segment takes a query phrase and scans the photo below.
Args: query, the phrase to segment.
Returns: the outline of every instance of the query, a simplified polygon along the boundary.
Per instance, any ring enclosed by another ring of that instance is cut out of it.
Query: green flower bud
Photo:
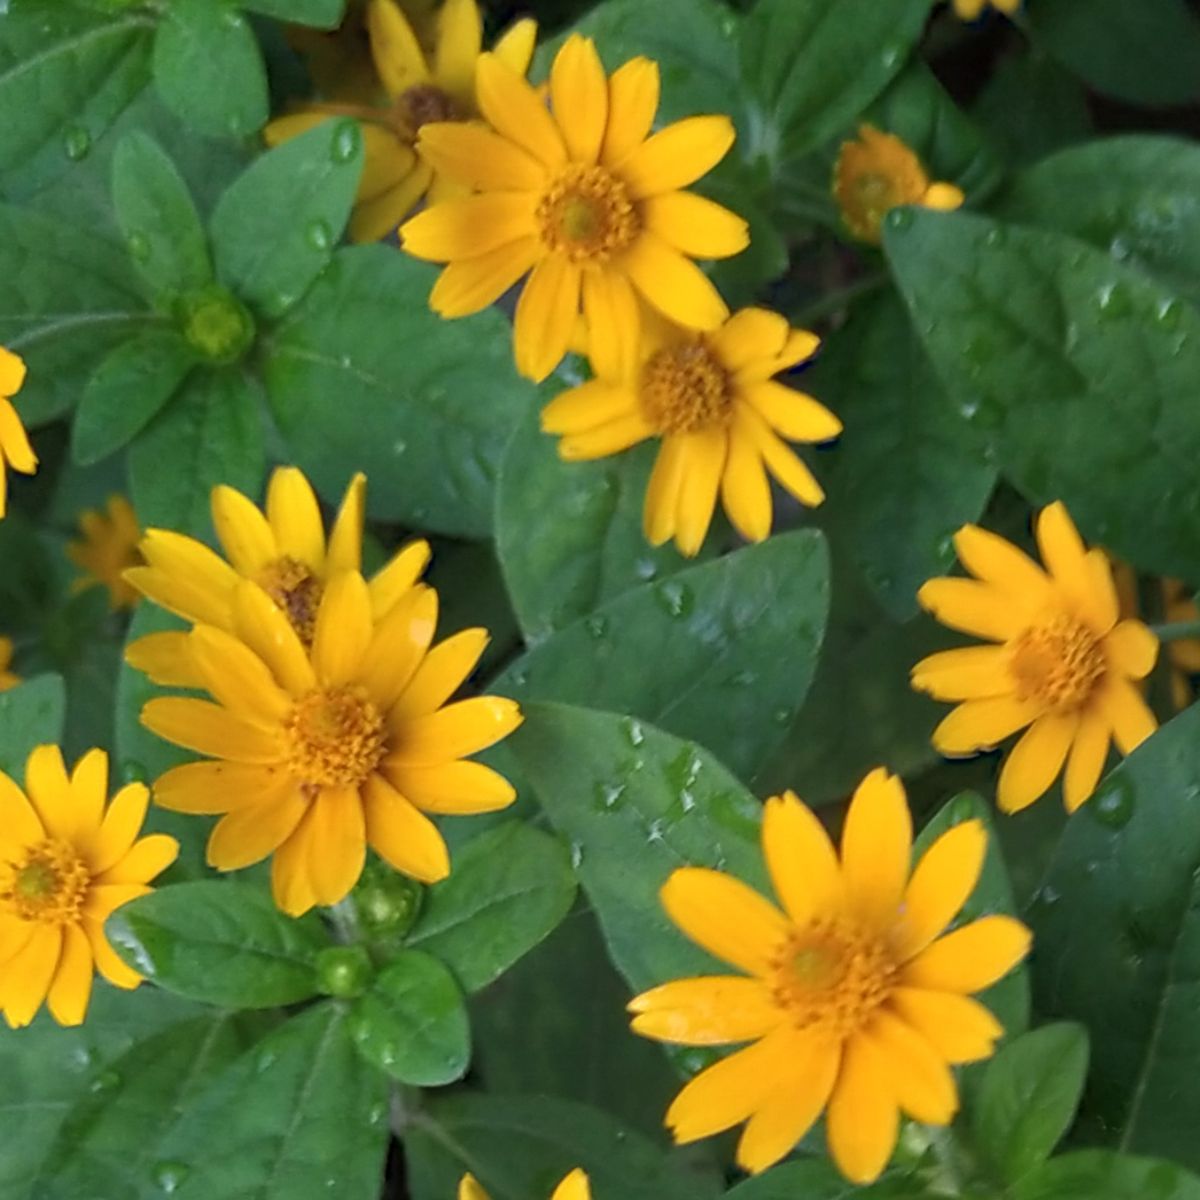
[[[420,911],[424,892],[422,885],[391,870],[382,864],[372,864],[364,873],[352,896],[355,909],[361,927],[368,936],[403,937],[413,926]]]
[[[243,357],[253,343],[256,331],[254,321],[249,311],[232,292],[218,284],[212,284],[182,297],[178,304],[177,317],[186,341],[203,357],[216,364],[231,363]]]
[[[374,967],[366,948],[360,945],[328,947],[317,955],[316,966],[320,990],[325,994],[339,998],[348,999],[360,996],[367,989],[374,975]]]

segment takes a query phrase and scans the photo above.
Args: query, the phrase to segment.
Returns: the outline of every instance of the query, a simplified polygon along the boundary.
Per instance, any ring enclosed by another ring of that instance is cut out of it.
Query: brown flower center
[[[257,581],[284,612],[296,633],[306,648],[311,647],[315,631],[317,613],[324,590],[324,583],[305,563],[285,556],[266,565],[259,573]]]
[[[465,120],[465,115],[455,100],[441,89],[430,84],[420,84],[406,90],[395,100],[395,115],[414,137],[425,123],[460,121]]]
[[[604,167],[573,164],[566,168],[542,195],[536,208],[536,217],[543,243],[551,250],[564,254],[575,262],[604,262],[631,245],[641,230],[641,221],[625,185]]]
[[[716,425],[725,426],[733,412],[733,385],[728,373],[701,339],[657,351],[644,365],[641,377],[640,398],[646,418],[663,434],[695,432]]]
[[[1010,670],[1017,686],[1017,696],[1023,700],[1033,700],[1050,709],[1061,711],[1076,709],[1088,700],[1106,674],[1107,664],[1101,641],[1084,623],[1071,616],[1060,615],[1023,632],[1013,645]]]
[[[6,878],[0,888],[0,899],[19,920],[59,925],[71,924],[79,920],[91,879],[88,869],[70,844],[59,839],[49,838],[27,851],[23,858],[11,864]]]
[[[375,770],[386,751],[385,724],[381,714],[360,685],[313,690],[298,701],[283,722],[287,746],[288,765],[291,773],[309,787],[360,785]]]

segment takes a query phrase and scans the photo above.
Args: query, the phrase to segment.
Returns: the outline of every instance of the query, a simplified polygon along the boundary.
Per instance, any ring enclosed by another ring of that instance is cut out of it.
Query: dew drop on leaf
[[[164,1161],[156,1164],[153,1169],[153,1177],[156,1184],[161,1191],[168,1195],[174,1194],[190,1173],[190,1168],[187,1164],[176,1161]]]
[[[361,141],[361,134],[357,124],[350,120],[343,120],[337,125],[334,131],[330,152],[332,160],[336,163],[345,163],[353,159],[358,153]]]
[[[900,206],[891,210],[885,217],[885,223],[892,231],[903,232],[911,228],[914,219],[910,207]]]
[[[126,245],[129,253],[135,262],[144,263],[150,258],[150,243],[145,235],[136,231],[129,234]]]
[[[598,640],[602,639],[606,636],[608,629],[608,619],[601,615],[593,614],[585,619],[584,626],[591,637]]]
[[[644,740],[644,732],[640,723],[632,718],[624,718],[623,725],[630,744],[635,747],[641,746]]]
[[[1135,799],[1133,787],[1129,780],[1123,776],[1116,776],[1108,781],[1101,791],[1087,803],[1087,809],[1095,821],[1110,829],[1121,829],[1128,823],[1133,814]]]
[[[72,125],[65,130],[63,136],[63,149],[68,159],[74,162],[79,161],[86,157],[91,148],[91,136],[85,127]]]
[[[672,617],[680,617],[688,615],[691,611],[694,604],[694,598],[690,589],[680,581],[673,579],[664,582],[655,589],[655,595],[661,607]]]
[[[313,249],[323,252],[329,249],[333,242],[332,232],[328,223],[320,218],[310,221],[305,230],[305,239]]]
[[[111,1093],[120,1087],[122,1081],[120,1075],[115,1070],[107,1070],[94,1077],[89,1086],[89,1090],[96,1095],[103,1095]]]

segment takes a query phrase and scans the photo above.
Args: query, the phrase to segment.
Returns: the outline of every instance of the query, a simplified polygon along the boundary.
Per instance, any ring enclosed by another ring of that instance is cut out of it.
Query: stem
[[[1150,625],[1150,629],[1161,642],[1170,642],[1187,639],[1200,638],[1200,620],[1186,621]]]
[[[886,272],[877,272],[826,295],[790,315],[790,322],[797,327],[806,328],[813,323],[841,311],[854,301],[877,290],[886,284],[890,277]]]

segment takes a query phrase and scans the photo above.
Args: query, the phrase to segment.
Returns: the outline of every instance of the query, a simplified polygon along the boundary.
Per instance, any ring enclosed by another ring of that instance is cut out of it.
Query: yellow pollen
[[[395,101],[395,114],[413,136],[427,123],[464,120],[464,114],[453,98],[437,87],[429,84],[420,84],[405,90]]]
[[[833,1038],[846,1038],[861,1028],[888,997],[898,977],[898,969],[882,941],[843,921],[817,918],[804,928],[796,928],[778,950],[769,981],[774,999],[798,1029],[817,1027]]]
[[[310,787],[359,785],[365,781],[378,765],[386,750],[384,719],[361,686],[351,686],[313,690],[298,701],[283,722],[287,744],[289,769],[294,776]]]
[[[13,916],[23,921],[59,925],[72,924],[79,920],[91,880],[90,872],[70,844],[58,839],[47,839],[26,852],[24,858],[7,866],[0,883],[0,902],[7,906]]]
[[[296,633],[306,647],[311,647],[315,631],[317,613],[324,590],[324,584],[307,565],[293,558],[285,556],[266,565],[259,573],[257,581],[284,612]]]
[[[537,205],[536,217],[542,240],[547,249],[564,254],[574,262],[604,262],[631,245],[641,230],[641,220],[624,184],[603,167],[574,164],[565,169],[543,194]]]
[[[730,376],[701,339],[657,351],[642,368],[640,395],[643,410],[647,418],[662,434],[694,432],[714,426],[725,426],[733,411],[733,388]]]
[[[914,197],[904,197],[897,194],[899,190],[895,180],[881,173],[867,172],[854,179],[851,185],[855,205],[863,221],[873,227],[878,228],[884,216],[896,205]]]
[[[1086,624],[1071,616],[1059,615],[1022,633],[1013,644],[1010,671],[1016,683],[1018,699],[1035,701],[1052,710],[1068,711],[1078,708],[1088,700],[1106,674],[1107,664],[1101,641]]]

